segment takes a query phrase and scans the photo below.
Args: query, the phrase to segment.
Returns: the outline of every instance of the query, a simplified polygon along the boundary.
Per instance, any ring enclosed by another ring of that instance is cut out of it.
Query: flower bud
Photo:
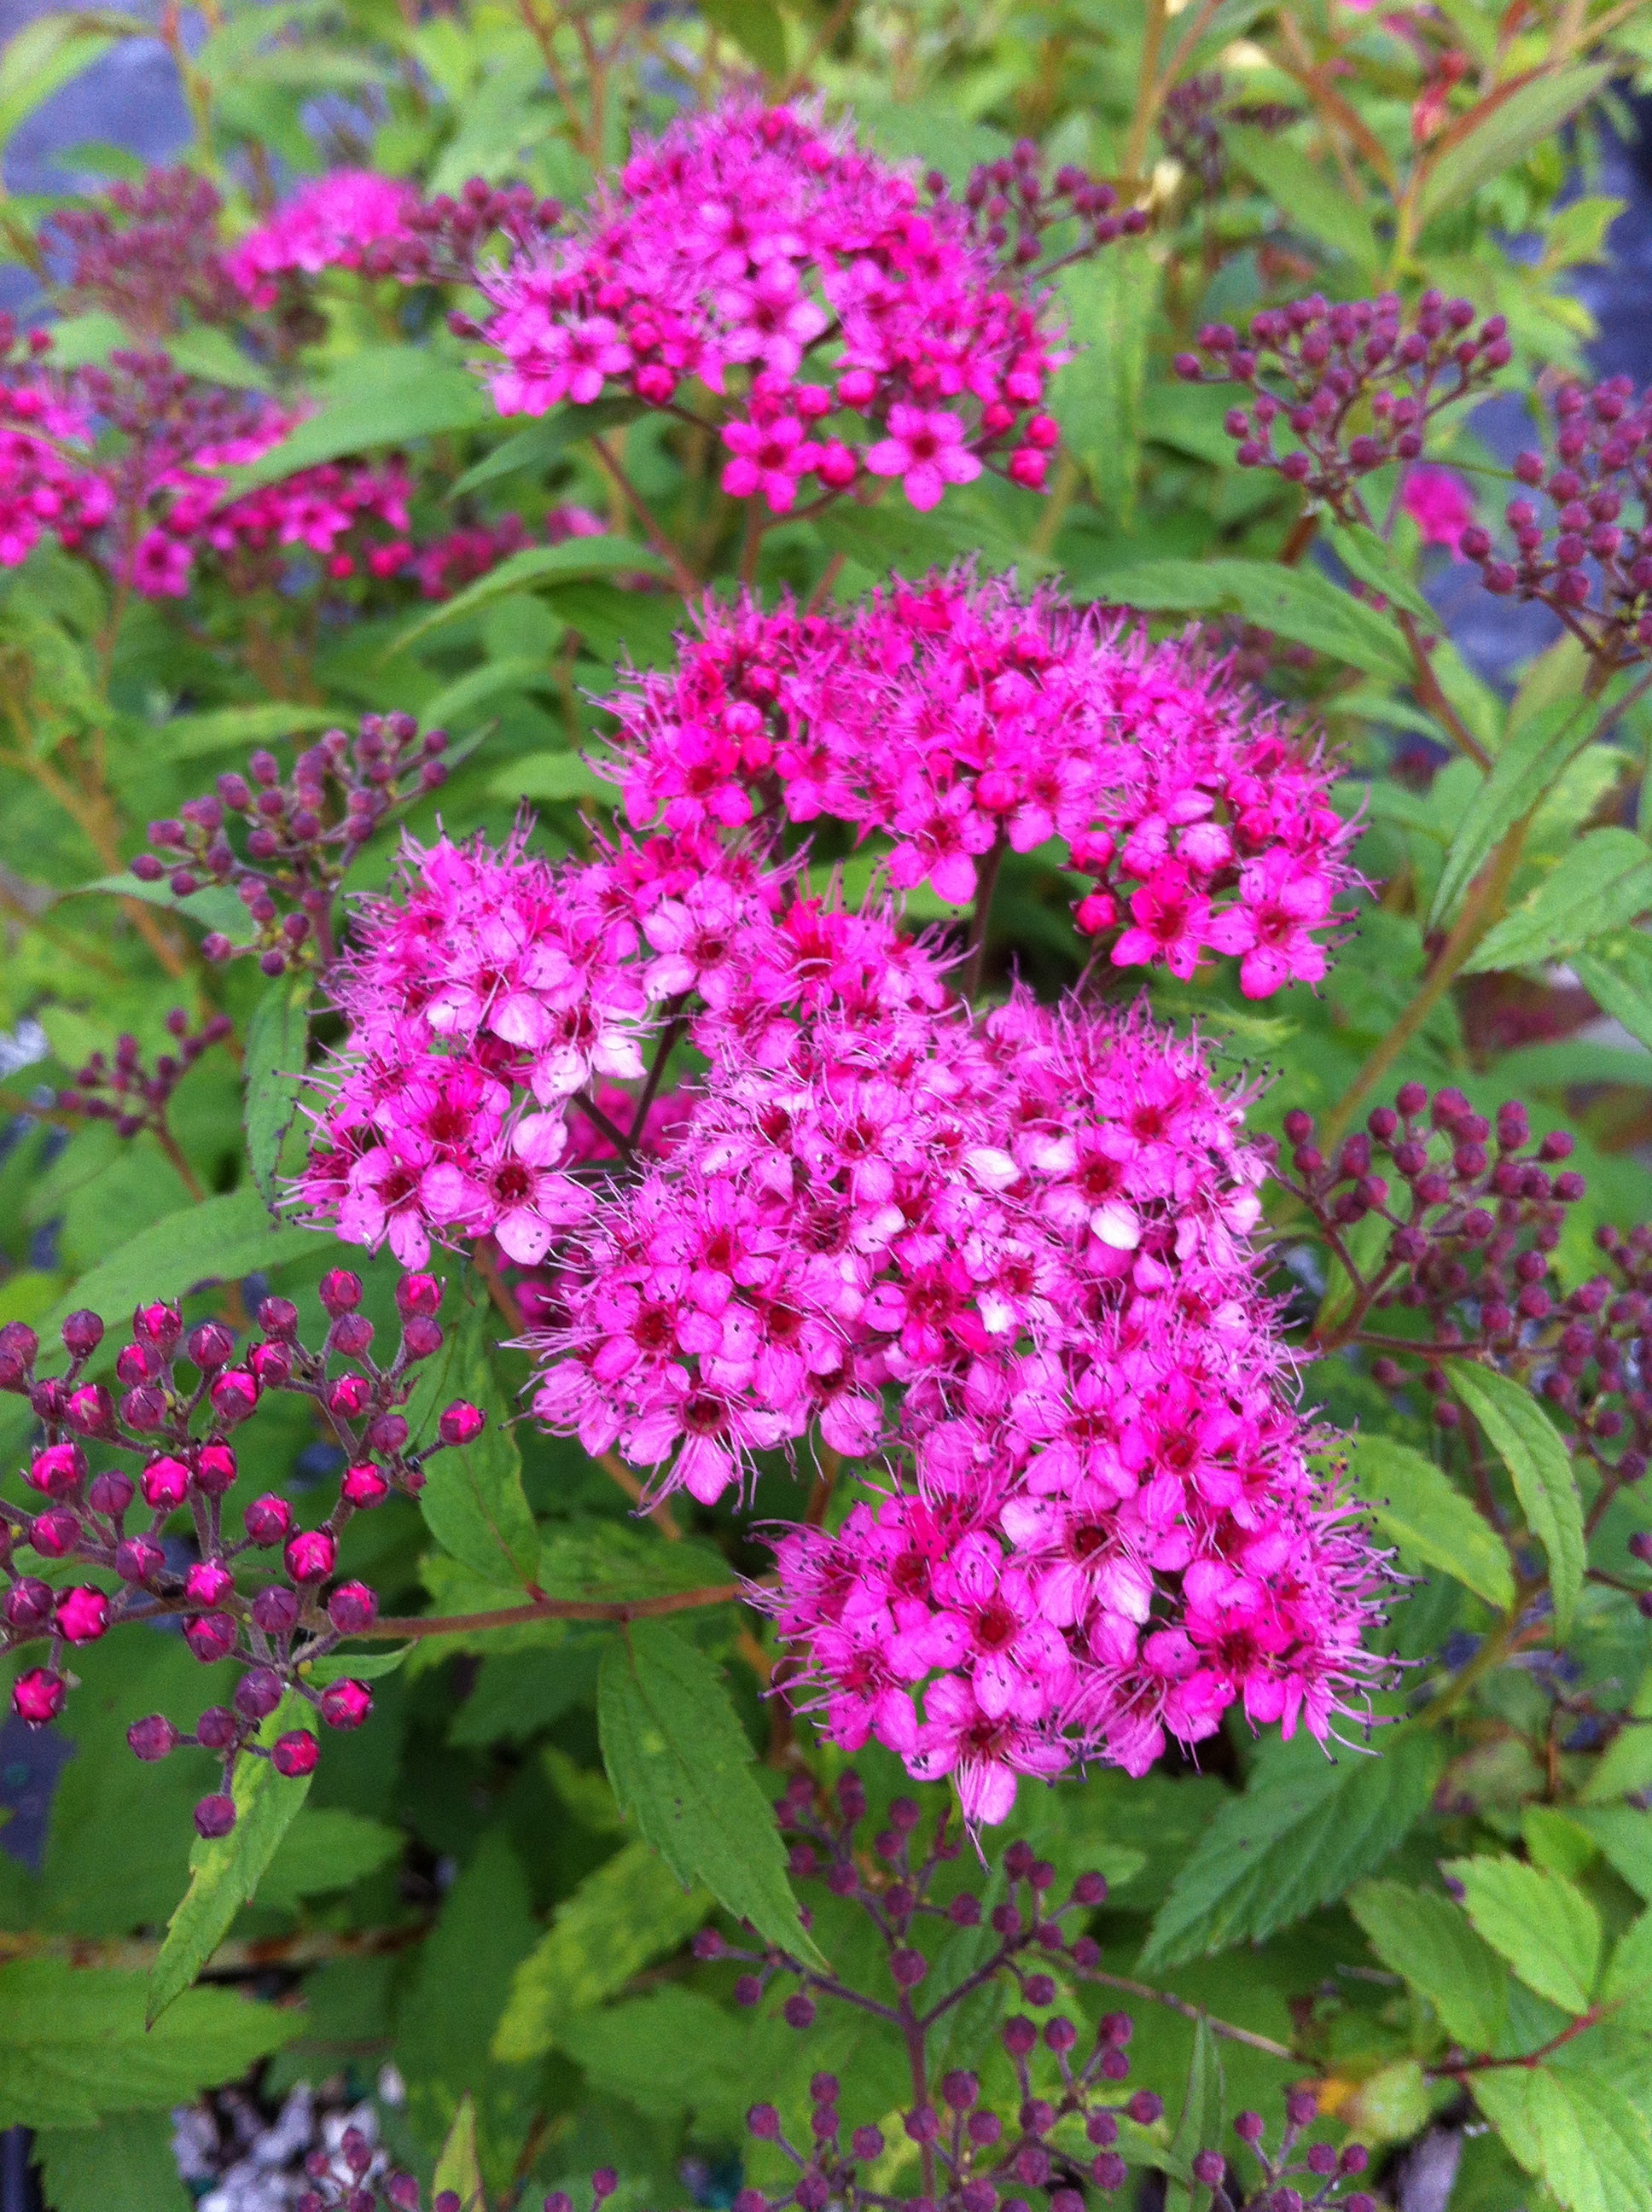
[[[486,1415],[480,1408],[465,1401],[455,1401],[444,1409],[438,1422],[438,1433],[442,1443],[448,1446],[465,1446],[474,1441],[486,1425]]]
[[[272,1297],[261,1301],[257,1311],[258,1324],[270,1339],[290,1343],[296,1339],[299,1324],[298,1309],[289,1299]]]
[[[182,1330],[182,1318],[177,1309],[162,1301],[156,1301],[136,1308],[133,1316],[132,1326],[135,1337],[152,1346],[164,1357],[172,1352],[180,1340]]]
[[[216,1321],[209,1321],[199,1325],[189,1333],[185,1348],[190,1361],[203,1374],[215,1372],[226,1365],[234,1352],[234,1339],[228,1328]]]
[[[361,1635],[374,1624],[378,1616],[378,1601],[375,1594],[361,1582],[353,1581],[339,1584],[328,1600],[327,1613],[331,1624],[342,1636]]]
[[[237,1812],[233,1798],[223,1793],[214,1793],[200,1800],[194,1810],[194,1823],[197,1834],[204,1840],[219,1839],[231,1832],[236,1824]]]
[[[157,1511],[170,1512],[183,1503],[189,1486],[190,1469],[180,1459],[172,1455],[163,1455],[150,1462],[140,1475],[140,1486],[146,1502]]]
[[[404,1321],[414,1316],[434,1316],[440,1306],[443,1287],[436,1278],[428,1273],[414,1273],[401,1277],[397,1285],[395,1297],[398,1315]]]
[[[319,1297],[325,1311],[332,1318],[355,1311],[361,1303],[363,1288],[361,1278],[348,1269],[334,1268],[325,1274],[319,1286]]]
[[[237,1684],[234,1694],[234,1708],[244,1719],[258,1723],[278,1708],[286,1692],[281,1677],[272,1667],[256,1667],[248,1670]]]
[[[328,1389],[326,1401],[331,1411],[343,1418],[354,1419],[362,1413],[371,1395],[371,1386],[366,1376],[355,1374],[340,1376]]]
[[[341,1496],[354,1507],[361,1510],[370,1509],[381,1503],[389,1493],[390,1485],[388,1479],[376,1465],[368,1462],[355,1463],[347,1468],[341,1481]]]
[[[291,1529],[293,1518],[291,1508],[283,1499],[272,1494],[264,1494],[252,1501],[246,1509],[245,1522],[247,1535],[255,1545],[268,1548],[282,1542]]]
[[[107,1389],[100,1383],[83,1387],[74,1391],[67,1401],[66,1417],[68,1424],[83,1434],[97,1437],[113,1436],[116,1428],[113,1404]]]
[[[155,1763],[166,1757],[179,1741],[179,1731],[165,1716],[156,1714],[138,1719],[127,1730],[127,1741],[134,1755],[146,1763]]]
[[[191,1565],[185,1577],[184,1595],[189,1603],[207,1609],[221,1607],[234,1591],[234,1577],[229,1570],[218,1560],[203,1560]]]
[[[213,1663],[232,1654],[237,1643],[237,1626],[234,1617],[223,1612],[203,1613],[185,1623],[184,1636],[196,1659],[204,1664]]]
[[[12,1583],[0,1601],[0,1622],[21,1641],[45,1634],[52,1623],[54,1598],[51,1586],[39,1577],[25,1576]]]
[[[295,1729],[280,1736],[271,1749],[271,1759],[278,1773],[289,1778],[304,1777],[313,1771],[319,1758],[319,1740],[307,1729]]]
[[[226,1370],[214,1381],[210,1392],[210,1403],[218,1419],[227,1425],[240,1425],[255,1411],[259,1394],[259,1384],[254,1374],[244,1369]]]
[[[252,1601],[252,1616],[255,1626],[265,1636],[279,1638],[289,1635],[297,1624],[301,1610],[298,1600],[290,1589],[283,1586],[276,1586],[259,1592]]]
[[[407,1321],[404,1327],[402,1340],[403,1351],[408,1361],[416,1362],[432,1357],[440,1351],[444,1341],[444,1333],[438,1323],[424,1316],[415,1315]]]
[[[71,1314],[62,1325],[61,1336],[64,1346],[74,1359],[87,1358],[97,1348],[105,1333],[105,1326],[100,1316],[88,1310],[80,1310]]]
[[[33,1455],[25,1478],[30,1486],[48,1498],[63,1498],[70,1496],[78,1489],[87,1473],[87,1458],[78,1443],[62,1443],[44,1448]]]
[[[149,1536],[137,1535],[123,1539],[117,1547],[115,1558],[115,1571],[122,1581],[136,1585],[146,1584],[155,1580],[165,1566],[165,1553],[161,1545]]]
[[[347,1311],[334,1322],[329,1332],[328,1345],[342,1357],[352,1359],[363,1359],[370,1350],[375,1333],[373,1323],[364,1316]]]
[[[55,1625],[58,1632],[72,1645],[100,1640],[109,1626],[109,1600],[104,1592],[90,1586],[76,1586],[60,1593],[57,1603]]]
[[[56,1559],[68,1556],[79,1537],[79,1525],[74,1515],[64,1509],[53,1509],[35,1516],[30,1526],[28,1540],[40,1557]]]
[[[231,1447],[222,1442],[210,1442],[201,1446],[196,1455],[193,1478],[196,1487],[209,1498],[222,1498],[234,1483],[238,1470],[236,1455]]]
[[[288,1541],[283,1556],[287,1571],[296,1583],[320,1583],[334,1571],[337,1548],[334,1538],[325,1529],[300,1532]]]
[[[41,1727],[53,1720],[63,1709],[68,1687],[64,1676],[48,1668],[36,1668],[21,1674],[14,1683],[12,1695],[13,1709],[17,1717],[32,1727]]]
[[[352,1729],[361,1726],[372,1710],[372,1693],[365,1684],[349,1678],[328,1685],[320,1693],[319,1706],[322,1717],[330,1727],[338,1729]]]

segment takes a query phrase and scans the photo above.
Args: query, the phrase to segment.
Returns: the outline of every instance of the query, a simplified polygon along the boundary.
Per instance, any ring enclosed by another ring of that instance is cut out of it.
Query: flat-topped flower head
[[[1353,878],[1347,855],[1355,832],[1329,803],[1333,765],[1285,720],[1187,643],[1151,646],[1121,617],[1075,611],[1051,592],[1024,599],[1010,584],[956,572],[891,587],[847,611],[803,617],[792,605],[706,607],[673,672],[641,676],[610,702],[622,725],[617,776],[634,824],[737,827],[775,799],[796,824],[830,816],[888,841],[887,877],[897,890],[926,884],[951,903],[973,901],[987,854],[1066,842],[1072,867],[1097,878],[1077,909],[1081,931],[1109,937],[1114,965],[1163,965],[1184,979],[1210,954],[1239,959],[1242,990],[1253,998],[1324,975],[1336,896]]]
[[[994,465],[1021,483],[1041,483],[1054,424],[1037,413],[1051,372],[1065,356],[1046,280],[1052,268],[1143,222],[1114,216],[1112,191],[1069,169],[1047,185],[1030,147],[976,176],[963,200],[870,152],[847,127],[829,128],[813,103],[768,108],[744,96],[674,122],[659,140],[638,140],[619,174],[604,181],[573,225],[520,243],[507,263],[477,272],[491,308],[477,331],[504,359],[489,380],[501,413],[538,415],[566,400],[580,406],[616,392],[664,407],[690,381],[725,400],[723,488],[738,499],[762,495],[773,513],[844,489],[862,471],[898,478],[920,509]],[[1046,260],[1044,236],[1057,234],[1072,252]]]
[[[238,243],[224,258],[228,275],[240,293],[254,307],[267,308],[276,304],[282,279],[296,274],[313,276],[331,267],[361,269],[374,248],[393,244],[408,235],[408,216],[419,201],[416,191],[404,181],[361,170],[340,168],[308,183]]]

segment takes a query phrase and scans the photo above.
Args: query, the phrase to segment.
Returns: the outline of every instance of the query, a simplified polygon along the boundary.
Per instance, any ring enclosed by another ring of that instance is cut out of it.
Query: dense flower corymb
[[[739,827],[776,799],[794,823],[832,817],[891,840],[888,878],[901,890],[927,883],[944,900],[967,903],[1004,849],[1023,853],[1063,840],[1072,867],[1097,878],[1077,910],[1081,930],[1110,935],[1115,966],[1163,964],[1185,979],[1207,951],[1238,957],[1243,992],[1253,998],[1322,976],[1335,897],[1353,878],[1346,854],[1355,833],[1328,802],[1332,767],[1285,721],[1187,644],[1151,646],[1119,618],[1077,611],[1048,592],[1024,600],[1007,583],[951,574],[881,592],[847,614],[708,607],[672,672],[644,675],[610,703],[622,722],[620,775],[630,821],[678,830]]]
[[[373,247],[404,236],[409,212],[418,203],[416,190],[405,182],[369,172],[340,169],[312,181],[246,237],[225,258],[226,270],[240,292],[255,307],[268,308],[277,301],[281,278],[297,273],[313,276],[329,267],[361,268]]]
[[[1085,251],[1142,219],[1114,217],[1111,190],[1068,171],[1044,194],[1029,155],[1004,179],[981,178],[963,203],[880,160],[805,106],[768,109],[748,101],[679,119],[656,142],[640,141],[616,182],[603,186],[570,234],[548,236],[478,279],[493,308],[480,333],[505,359],[490,380],[501,413],[538,415],[563,400],[586,405],[614,389],[662,407],[691,379],[719,394],[744,391],[745,413],[726,422],[724,488],[737,498],[762,494],[774,512],[790,509],[805,477],[841,491],[861,471],[901,478],[912,504],[923,508],[994,461],[1022,483],[1042,483],[1055,425],[1038,412],[1050,372],[1063,356],[1037,270],[1040,232],[1057,219],[1075,222]]]

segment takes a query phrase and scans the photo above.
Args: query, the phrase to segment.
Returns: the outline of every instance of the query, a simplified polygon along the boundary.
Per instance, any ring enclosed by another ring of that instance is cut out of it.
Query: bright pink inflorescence
[[[243,239],[225,256],[225,269],[242,295],[255,307],[267,308],[276,304],[282,278],[296,275],[313,276],[333,266],[360,270],[373,247],[405,237],[409,212],[418,204],[416,190],[405,181],[358,170],[340,169],[310,182]]]
[[[1058,219],[1073,222],[1084,252],[1143,220],[1114,216],[1111,190],[1068,171],[1045,193],[1030,154],[977,179],[963,202],[877,157],[805,104],[773,109],[744,100],[675,122],[658,142],[639,141],[616,184],[602,186],[570,234],[549,234],[478,278],[494,311],[477,331],[506,358],[490,380],[501,413],[539,415],[565,399],[585,405],[611,392],[664,407],[690,379],[720,394],[744,392],[723,428],[726,490],[789,512],[811,477],[827,495],[844,489],[861,474],[901,478],[911,504],[925,510],[992,465],[1023,484],[1042,484],[1056,425],[1039,410],[1051,371],[1064,358],[1039,267],[1041,233]]]
[[[104,525],[113,509],[110,487],[90,465],[91,426],[87,414],[45,362],[51,341],[46,333],[32,331],[20,348],[10,318],[0,316],[0,568],[18,567],[47,532],[72,550]],[[88,450],[84,465],[70,458],[64,448]]]
[[[739,826],[776,800],[794,823],[829,817],[892,838],[888,880],[902,891],[926,883],[948,902],[975,898],[987,857],[1065,841],[1070,866],[1098,879],[1077,909],[1081,930],[1113,933],[1115,966],[1163,964],[1186,979],[1207,951],[1239,957],[1242,991],[1253,998],[1323,975],[1334,898],[1353,878],[1347,853],[1356,831],[1329,804],[1332,765],[1190,644],[1152,646],[1121,619],[1074,611],[1049,592],[1024,601],[1007,584],[954,573],[878,593],[851,611],[803,617],[793,606],[706,608],[700,639],[683,641],[675,671],[642,676],[610,703],[622,722],[620,775],[629,820],[677,830]]]

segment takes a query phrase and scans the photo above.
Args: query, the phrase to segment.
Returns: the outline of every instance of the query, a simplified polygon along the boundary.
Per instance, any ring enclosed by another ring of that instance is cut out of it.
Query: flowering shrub
[[[1588,190],[1609,83],[1644,70],[1642,9],[1112,9],[1054,21],[912,6],[254,12],[234,0],[197,28],[158,17],[193,131],[173,166],[6,202],[14,309],[0,368],[0,2131],[49,2212],[197,2199],[211,2212],[639,2212],[647,2204],[973,2212],[1416,2210],[1651,2212],[1652,1230],[1643,1158],[1652,1034],[1650,394],[1595,368],[1571,269],[1605,256],[1615,204]],[[124,24],[46,16],[7,55],[7,130]]]

